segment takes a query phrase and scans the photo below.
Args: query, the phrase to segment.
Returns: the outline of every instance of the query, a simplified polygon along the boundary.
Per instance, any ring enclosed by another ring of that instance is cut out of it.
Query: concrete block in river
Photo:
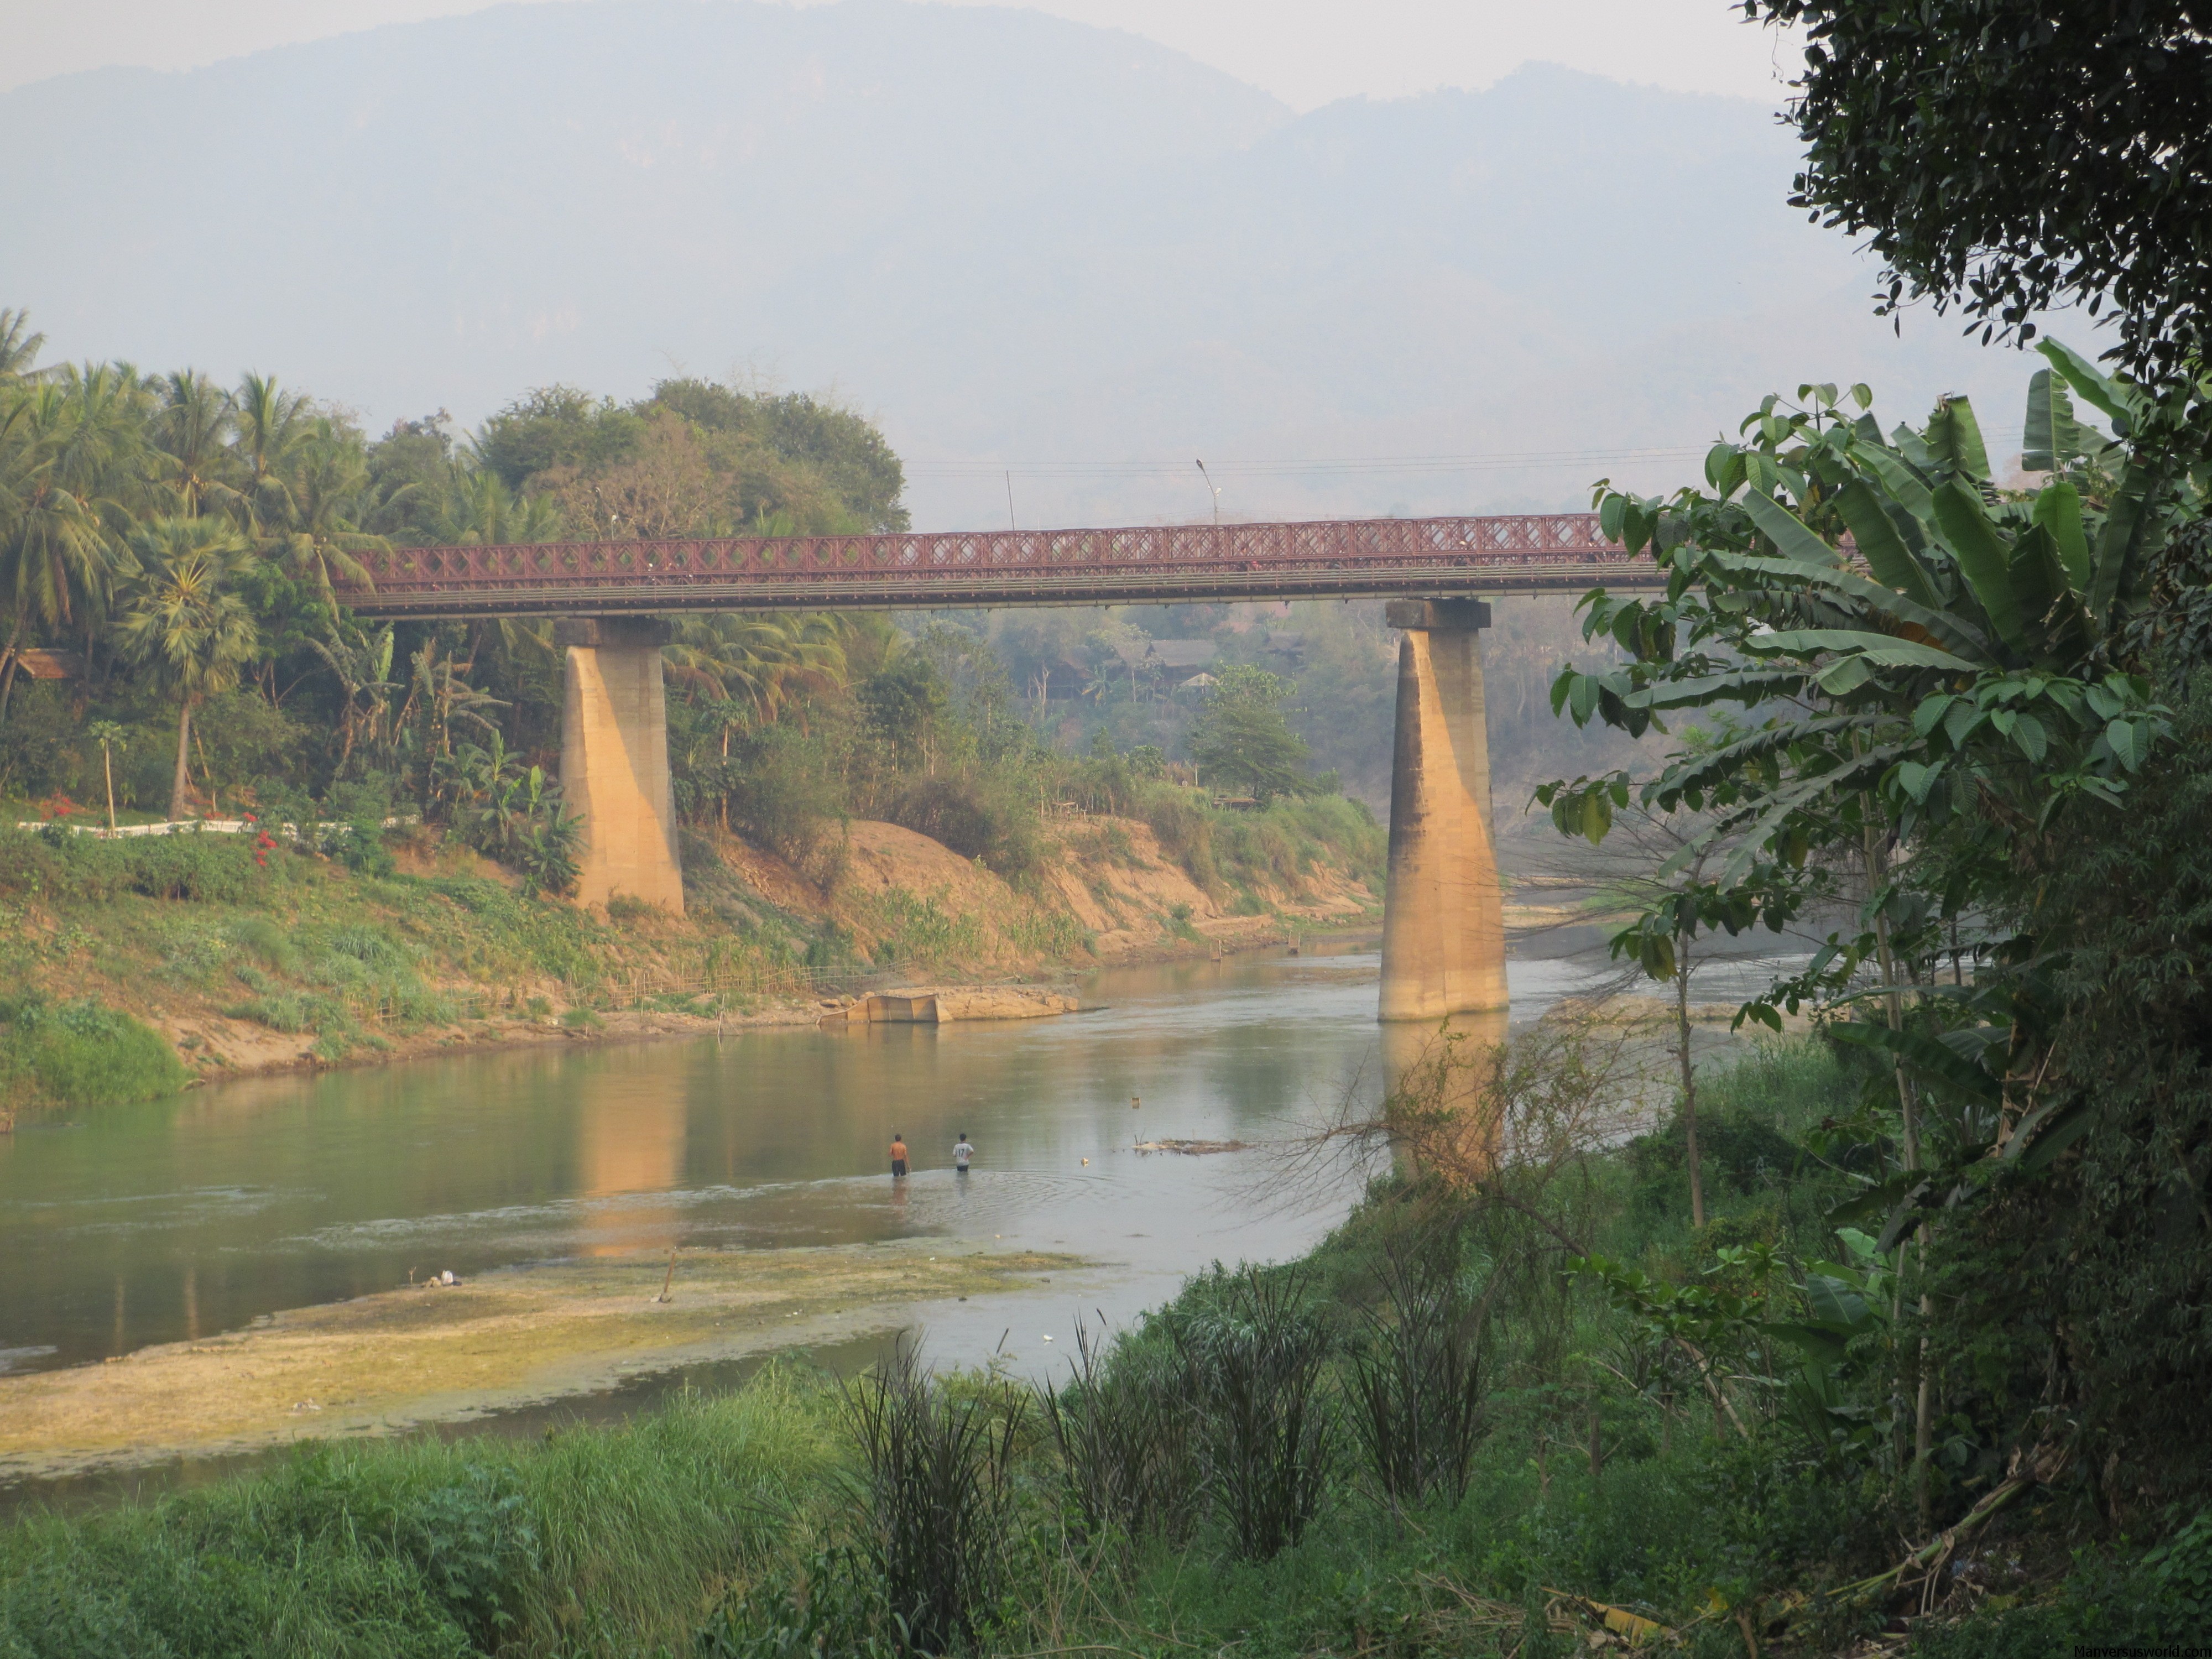
[[[1076,997],[1068,994],[1030,987],[957,987],[951,988],[903,988],[872,994],[866,1000],[866,1019],[872,1022],[943,1024],[964,1021],[1037,1018],[1076,1012],[1080,1006]]]

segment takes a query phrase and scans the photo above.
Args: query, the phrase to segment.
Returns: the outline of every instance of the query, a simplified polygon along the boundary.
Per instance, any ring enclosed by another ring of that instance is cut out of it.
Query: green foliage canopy
[[[1310,785],[1305,769],[1307,744],[1290,729],[1283,709],[1297,688],[1290,679],[1251,665],[1234,665],[1223,669],[1191,731],[1188,747],[1204,780],[1248,790],[1262,800],[1279,795],[1300,793]]]
[[[1985,332],[2032,338],[2033,313],[2061,302],[2112,303],[2120,315],[2123,360],[2142,377],[2162,384],[2205,360],[2212,303],[2212,39],[2204,7],[2194,0],[1934,0],[1910,6],[1865,4],[1856,0],[1744,0],[1745,14],[1803,30],[1807,64],[1792,113],[1808,149],[1793,200],[1827,223],[1869,238],[1888,266],[1887,307],[1924,296],[1981,320]]]
[[[2048,380],[2036,386],[2061,470],[2031,498],[2002,501],[1989,481],[1986,447],[1966,400],[1944,399],[1922,429],[1881,433],[1865,387],[1803,386],[1798,408],[1771,398],[1744,424],[1747,442],[1716,446],[1705,463],[1710,492],[1685,489],[1667,502],[1603,491],[1606,526],[1669,573],[1662,598],[1589,597],[1586,632],[1611,637],[1628,660],[1602,672],[1563,672],[1553,696],[1574,718],[1644,731],[1675,710],[1750,710],[1722,742],[1692,744],[1639,787],[1624,772],[1546,785],[1539,793],[1561,830],[1601,840],[1633,787],[1648,811],[1705,815],[1661,875],[1690,878],[1615,940],[1661,973],[1649,945],[1709,927],[1783,926],[1798,915],[1838,861],[1859,871],[1869,891],[1856,928],[1832,933],[1805,968],[1746,1004],[1745,1014],[1779,1026],[1778,1007],[1854,997],[1869,964],[1932,963],[1962,926],[1997,927],[1967,942],[1985,968],[1947,1024],[1947,1042],[1902,1028],[1893,1000],[1887,1027],[1850,1028],[1926,1080],[1927,1124],[1905,1123],[1905,1169],[1917,1170],[1923,1127],[1946,1168],[1968,1170],[1997,1147],[2016,1159],[2058,1123],[2051,1101],[2004,1085],[2049,1038],[2048,970],[2028,940],[2003,934],[2002,920],[2032,877],[2033,853],[2070,811],[2115,808],[2169,727],[2148,681],[2115,659],[2112,647],[2146,553],[2203,503],[2189,479],[2160,489],[2156,467],[2138,457],[2112,478],[2103,445],[2062,420]],[[2144,395],[2047,342],[2053,370],[2086,396],[2129,410]],[[1901,1205],[1912,1182],[1901,1175],[1887,1198]],[[1848,533],[1863,567],[1838,550]]]

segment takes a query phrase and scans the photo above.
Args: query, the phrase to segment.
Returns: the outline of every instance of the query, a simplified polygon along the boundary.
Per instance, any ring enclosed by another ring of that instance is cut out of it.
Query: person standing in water
[[[964,1132],[961,1131],[953,1152],[957,1173],[963,1175],[968,1172],[975,1150],[969,1141]]]
[[[891,1164],[891,1173],[894,1177],[905,1177],[908,1174],[908,1147],[895,1129],[889,1150]]]

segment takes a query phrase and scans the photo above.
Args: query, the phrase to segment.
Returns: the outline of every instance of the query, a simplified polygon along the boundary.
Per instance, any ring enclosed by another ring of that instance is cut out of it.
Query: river
[[[1287,1178],[1282,1146],[1343,1107],[1381,1094],[1373,946],[1098,971],[1082,982],[1086,1012],[1053,1019],[963,1025],[756,1030],[706,1040],[528,1048],[216,1085],[164,1101],[28,1124],[0,1141],[0,1369],[19,1372],[92,1364],[143,1347],[238,1330],[264,1315],[361,1296],[447,1270],[467,1278],[518,1265],[669,1248],[754,1250],[912,1238],[1081,1255],[1091,1269],[1053,1285],[922,1310],[928,1352],[954,1364],[1000,1352],[1041,1370],[1080,1317],[1125,1322],[1212,1261],[1282,1260],[1310,1248],[1354,1201],[1359,1171]],[[1516,1017],[1534,1014],[1581,978],[1565,962],[1515,961]],[[1250,1142],[1249,1150],[1199,1156],[1136,1152],[1133,1142],[1168,1139]],[[912,1176],[890,1180],[884,1150],[896,1130],[914,1147]],[[951,1148],[963,1131],[979,1149],[972,1173],[954,1173]]]

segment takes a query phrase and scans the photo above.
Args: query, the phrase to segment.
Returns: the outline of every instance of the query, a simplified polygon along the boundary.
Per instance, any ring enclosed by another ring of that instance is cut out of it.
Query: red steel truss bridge
[[[1596,514],[1565,514],[1160,526],[410,548],[360,556],[374,585],[343,595],[358,613],[379,617],[653,614],[674,611],[982,607],[1258,599],[1492,595],[1658,585],[1656,566],[1604,540]]]

